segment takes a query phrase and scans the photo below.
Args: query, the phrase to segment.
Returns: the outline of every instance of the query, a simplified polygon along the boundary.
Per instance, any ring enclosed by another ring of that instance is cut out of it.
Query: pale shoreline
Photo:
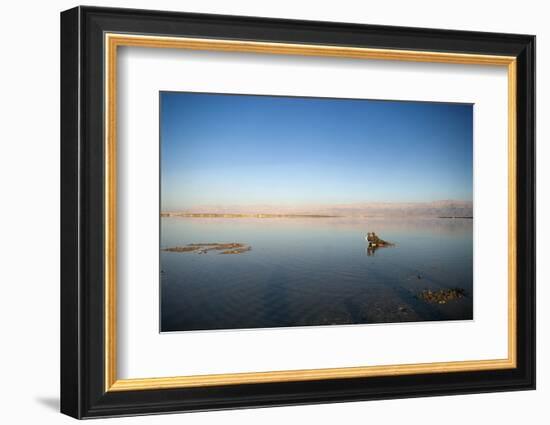
[[[207,205],[182,208],[161,206],[161,217],[222,218],[338,218],[411,217],[452,218],[473,219],[473,201],[447,200],[429,202],[378,202],[321,204],[271,205]]]
[[[288,214],[266,213],[196,213],[174,212],[160,212],[160,218],[228,218],[311,218],[390,218],[394,219],[403,218],[456,219],[473,219],[473,216],[448,216],[403,214],[403,215],[347,215],[302,214]]]
[[[202,218],[340,218],[345,216],[337,215],[306,214],[293,214],[249,213],[250,214],[242,213],[189,213],[167,212],[161,212],[160,217],[179,217]]]

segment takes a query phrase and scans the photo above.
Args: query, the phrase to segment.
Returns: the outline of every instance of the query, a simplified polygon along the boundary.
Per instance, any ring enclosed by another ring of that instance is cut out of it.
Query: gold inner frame
[[[365,48],[227,40],[169,37],[105,33],[105,187],[105,330],[105,391],[122,391],[279,382],[416,374],[421,373],[442,373],[464,371],[478,371],[515,368],[517,363],[516,354],[516,284],[517,237],[516,216],[516,58],[512,56],[505,56]],[[119,46],[241,52],[273,54],[315,56],[460,64],[505,66],[508,73],[508,299],[508,356],[504,359],[444,362],[354,367],[257,372],[146,378],[118,379],[116,369],[117,360],[116,289],[117,241],[116,215],[117,207],[116,182],[117,50]]]

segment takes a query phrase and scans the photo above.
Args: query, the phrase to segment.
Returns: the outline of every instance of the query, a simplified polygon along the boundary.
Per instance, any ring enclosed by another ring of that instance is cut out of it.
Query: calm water
[[[173,331],[371,323],[437,320],[456,320],[473,319],[472,250],[472,219],[407,219],[289,218],[269,219],[177,218],[161,218],[161,248],[185,245],[191,243],[225,243],[238,242],[251,245],[251,251],[235,255],[221,255],[212,250],[209,254],[161,252],[161,331]],[[456,287],[465,289],[465,297],[442,304],[427,303],[416,296],[422,291]],[[381,238],[396,243],[395,247],[380,248],[368,256],[365,238],[368,231],[375,231]]]

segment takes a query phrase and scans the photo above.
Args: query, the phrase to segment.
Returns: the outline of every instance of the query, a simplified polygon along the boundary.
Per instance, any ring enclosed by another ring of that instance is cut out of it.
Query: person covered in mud
[[[368,232],[366,239],[368,241],[367,254],[369,256],[374,255],[374,254],[376,250],[377,249],[381,247],[393,246],[394,244],[390,242],[388,242],[378,237],[375,232]]]
[[[379,238],[375,233],[376,232],[369,232],[367,236],[367,240],[370,244],[375,245],[385,245],[389,244],[389,243]]]

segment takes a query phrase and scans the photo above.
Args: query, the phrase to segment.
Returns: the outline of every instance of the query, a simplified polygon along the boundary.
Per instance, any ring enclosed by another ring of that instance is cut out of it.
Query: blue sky
[[[212,94],[163,92],[160,96],[161,106],[161,210],[170,210],[209,206],[270,204],[282,206],[368,202],[421,202],[448,199],[472,201],[473,105],[436,103]]]

